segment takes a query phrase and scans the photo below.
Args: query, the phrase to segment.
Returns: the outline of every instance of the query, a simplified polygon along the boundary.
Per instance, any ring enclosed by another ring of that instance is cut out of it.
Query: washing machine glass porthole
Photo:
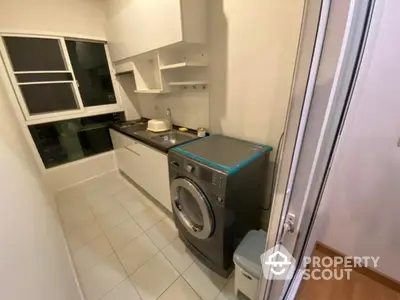
[[[200,207],[197,202],[196,200],[188,190],[184,188],[180,187],[178,189],[179,198],[179,202],[188,219],[189,219],[192,224],[200,230],[202,230],[204,225],[204,218],[201,211]]]
[[[214,220],[210,204],[204,194],[196,184],[185,178],[177,178],[171,184],[171,190],[173,203],[172,204],[174,212],[182,224],[187,230],[190,233],[194,236],[200,239],[206,239],[211,235],[214,228]]]

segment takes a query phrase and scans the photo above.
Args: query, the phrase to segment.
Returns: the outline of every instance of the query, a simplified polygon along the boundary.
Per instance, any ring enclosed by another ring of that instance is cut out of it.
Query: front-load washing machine
[[[174,220],[181,239],[197,258],[214,271],[225,277],[229,275],[232,269],[233,255],[234,251],[246,233],[252,229],[259,229],[261,222],[261,215],[260,204],[265,199],[266,173],[269,154],[272,149],[271,147],[252,143],[219,135],[213,135],[173,148],[168,155],[171,197]]]

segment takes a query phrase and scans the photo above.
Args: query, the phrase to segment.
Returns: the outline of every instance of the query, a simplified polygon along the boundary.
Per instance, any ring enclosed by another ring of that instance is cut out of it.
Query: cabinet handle
[[[244,277],[250,280],[252,280],[252,277],[243,272],[241,272]]]
[[[138,156],[140,156],[140,154],[131,149],[127,146],[124,146],[124,148],[133,153],[137,155]]]

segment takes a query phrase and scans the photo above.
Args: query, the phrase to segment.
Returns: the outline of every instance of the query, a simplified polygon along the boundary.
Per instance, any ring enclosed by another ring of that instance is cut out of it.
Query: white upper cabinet
[[[110,54],[114,62],[167,46],[183,42],[187,43],[202,44],[206,43],[206,0],[137,0],[117,1],[109,0],[108,21],[106,26],[107,38],[109,45]]]

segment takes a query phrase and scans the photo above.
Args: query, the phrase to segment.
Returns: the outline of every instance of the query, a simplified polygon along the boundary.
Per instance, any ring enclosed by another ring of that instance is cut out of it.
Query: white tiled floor
[[[225,279],[208,269],[194,258],[179,239],[173,221],[139,191],[122,178],[116,171],[59,192],[56,198],[59,213],[82,289],[87,300],[151,300],[155,299],[166,300],[178,299],[197,300],[231,300],[236,299],[233,294],[233,279]]]

